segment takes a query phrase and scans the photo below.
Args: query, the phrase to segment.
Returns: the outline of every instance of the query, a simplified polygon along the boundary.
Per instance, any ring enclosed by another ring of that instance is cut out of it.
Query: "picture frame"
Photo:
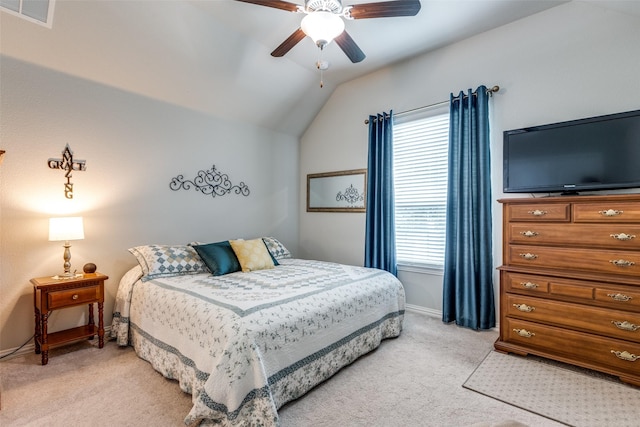
[[[307,176],[307,212],[366,212],[367,169],[344,170],[343,171],[309,174]]]

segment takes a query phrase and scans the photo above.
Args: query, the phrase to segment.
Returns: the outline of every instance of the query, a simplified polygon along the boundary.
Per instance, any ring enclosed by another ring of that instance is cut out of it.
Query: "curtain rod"
[[[394,114],[394,118],[395,117],[426,109],[430,108],[444,105],[449,103],[451,101],[444,101],[436,103],[404,111]],[[499,91],[499,86],[495,85],[486,91],[489,96],[492,96],[492,94]],[[367,118],[364,122],[364,124],[369,124],[369,120]],[[477,96],[476,91],[472,94]],[[458,99],[457,95],[454,100]],[[463,96],[466,97],[466,95]]]

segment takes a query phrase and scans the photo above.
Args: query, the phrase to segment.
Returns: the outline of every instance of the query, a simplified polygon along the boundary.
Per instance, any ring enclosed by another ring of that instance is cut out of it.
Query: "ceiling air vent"
[[[0,10],[25,19],[32,22],[51,28],[52,26],[53,13],[55,0],[0,0]]]

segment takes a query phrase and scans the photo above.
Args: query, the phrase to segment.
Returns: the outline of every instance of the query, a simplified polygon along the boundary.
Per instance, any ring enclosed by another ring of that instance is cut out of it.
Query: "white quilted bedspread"
[[[139,356],[148,361],[166,377],[178,380],[182,389],[192,394],[193,407],[185,419],[186,425],[200,419],[225,425],[278,425],[277,409],[287,402],[297,398],[360,356],[376,348],[384,338],[397,336],[401,333],[405,300],[403,285],[391,274],[380,270],[316,261],[285,259],[273,269],[245,273],[239,272],[217,277],[205,274],[186,275],[140,282],[140,267],[133,268],[122,278],[118,292],[111,335],[122,345],[133,344]]]

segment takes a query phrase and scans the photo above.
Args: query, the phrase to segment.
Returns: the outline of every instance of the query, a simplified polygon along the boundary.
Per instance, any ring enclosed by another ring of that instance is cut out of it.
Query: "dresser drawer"
[[[570,203],[556,203],[550,204],[536,203],[534,204],[514,204],[506,205],[505,220],[510,221],[534,221],[538,222],[543,221],[559,221],[566,222],[570,221]]]
[[[518,245],[510,245],[505,254],[505,260],[508,265],[516,265],[537,268],[564,269],[616,274],[640,277],[640,252],[634,251],[596,250],[587,249]]]
[[[618,222],[640,222],[640,203],[610,202],[603,201],[596,203],[585,203],[573,205],[573,222],[605,222],[609,223]]]
[[[64,290],[51,292],[48,293],[48,309],[51,310],[80,304],[84,304],[101,301],[100,286],[92,286],[90,287]]]
[[[519,345],[531,349],[531,353],[538,349],[543,355],[556,355],[566,358],[571,358],[579,364],[593,368],[599,368],[606,372],[615,371],[616,375],[625,374],[637,377],[640,372],[640,344],[627,341],[599,336],[507,317],[505,320],[503,341]]]
[[[606,285],[596,286],[594,290],[594,299],[599,302],[608,303],[613,306],[619,307],[621,309],[640,310],[640,289],[614,288],[605,287]]]
[[[511,292],[538,295],[543,295],[548,293],[549,287],[549,277],[515,273],[507,272],[502,272],[502,282],[505,287],[504,292]]]
[[[507,316],[551,324],[564,328],[581,330],[585,332],[591,332],[608,337],[613,337],[640,343],[640,313],[636,313],[563,302],[516,295],[507,295],[506,302]]]
[[[541,223],[510,223],[507,228],[507,238],[510,243],[523,244],[542,244],[590,247],[597,247],[628,250],[640,250],[640,225],[620,224],[563,224]]]

